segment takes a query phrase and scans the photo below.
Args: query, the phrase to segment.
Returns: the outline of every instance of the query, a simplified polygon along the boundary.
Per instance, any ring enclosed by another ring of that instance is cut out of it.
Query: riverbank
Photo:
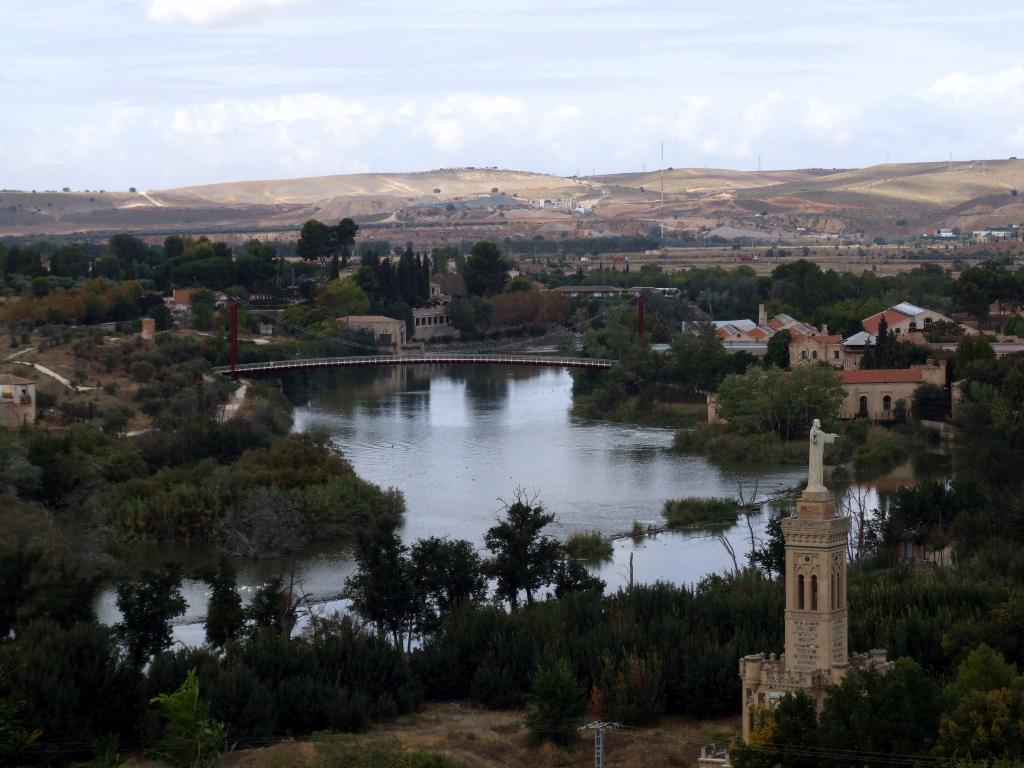
[[[609,405],[598,403],[594,398],[582,395],[574,397],[571,412],[574,417],[607,421],[648,427],[681,429],[695,426],[707,420],[707,406],[701,403],[679,402],[646,401],[639,398],[626,398]]]

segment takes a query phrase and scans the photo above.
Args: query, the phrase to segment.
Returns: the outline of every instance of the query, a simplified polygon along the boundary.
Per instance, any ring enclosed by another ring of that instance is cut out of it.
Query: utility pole
[[[661,145],[661,166],[660,179],[661,193],[660,197],[661,209],[659,215],[661,238],[663,241],[665,236],[664,227],[664,206],[665,202],[664,197],[664,143],[662,140]]]
[[[580,727],[580,730],[594,730],[594,743],[595,754],[594,768],[604,768],[604,730],[609,729],[622,728],[620,724],[614,722],[594,721]]]

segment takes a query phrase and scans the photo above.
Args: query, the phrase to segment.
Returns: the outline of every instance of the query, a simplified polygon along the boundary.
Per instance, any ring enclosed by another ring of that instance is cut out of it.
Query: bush
[[[584,531],[571,534],[566,541],[564,547],[569,557],[575,560],[595,563],[610,560],[613,556],[613,543],[596,531]]]
[[[177,692],[169,694],[159,694],[151,700],[159,709],[166,722],[166,731],[161,741],[150,750],[151,754],[172,765],[184,768],[206,768],[214,766],[226,747],[225,730],[223,724],[211,718],[208,704],[200,698],[198,680],[193,667]]]
[[[666,501],[662,512],[669,526],[674,529],[700,527],[729,527],[736,522],[739,512],[739,504],[735,499],[725,498],[702,498],[689,497]]]
[[[563,658],[553,664],[540,667],[534,677],[529,698],[529,712],[525,721],[535,741],[549,741],[562,745],[570,743],[578,734],[577,727],[586,707],[584,692]]]
[[[664,685],[662,677],[663,666],[656,654],[641,656],[635,652],[615,663],[607,656],[603,661],[600,686],[599,690],[609,719],[630,724],[640,724],[658,717],[664,712]]]

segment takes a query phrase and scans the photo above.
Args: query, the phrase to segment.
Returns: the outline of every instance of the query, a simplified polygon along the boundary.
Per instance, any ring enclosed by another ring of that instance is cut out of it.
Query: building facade
[[[422,340],[440,337],[456,337],[460,334],[451,324],[448,305],[437,305],[412,310],[414,324],[413,339]]]
[[[397,352],[406,342],[406,325],[404,321],[380,315],[350,315],[340,319],[343,325],[350,330],[364,332],[372,336],[376,344],[382,351],[391,352]]]
[[[0,427],[15,429],[25,425],[35,424],[36,419],[36,400],[35,381],[18,377],[8,373],[0,373]]]
[[[894,422],[900,415],[912,416],[914,393],[921,384],[931,384],[942,388],[946,387],[946,361],[938,361],[924,365],[917,365],[907,369],[843,370],[840,375],[846,395],[840,407],[840,419],[866,418],[876,422]]]
[[[759,653],[743,657],[739,663],[742,704],[742,738],[746,742],[756,726],[759,711],[771,711],[785,695],[802,691],[808,694],[820,712],[823,708],[828,686],[840,682],[851,669],[873,667],[885,672],[892,667],[884,650],[851,656],[848,651],[847,574],[847,545],[851,525],[849,517],[838,517],[831,494],[821,483],[824,443],[833,441],[836,436],[823,433],[816,420],[811,432],[808,485],[798,501],[795,515],[782,521],[785,544],[785,654],[781,657]]]

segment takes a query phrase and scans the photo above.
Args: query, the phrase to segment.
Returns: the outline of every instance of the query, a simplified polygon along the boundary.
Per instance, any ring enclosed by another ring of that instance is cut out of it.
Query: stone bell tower
[[[795,515],[781,521],[785,544],[785,655],[781,658],[759,654],[745,656],[740,661],[742,688],[742,736],[746,742],[755,725],[755,714],[758,709],[770,709],[786,694],[804,690],[815,702],[819,712],[823,709],[827,686],[840,682],[850,668],[875,667],[884,672],[891,667],[884,651],[875,650],[868,654],[849,657],[846,595],[847,575],[847,546],[851,523],[849,517],[837,517],[834,500],[823,484],[823,454],[825,445],[834,441],[837,436],[823,432],[815,419],[810,435],[808,483],[797,503]]]

